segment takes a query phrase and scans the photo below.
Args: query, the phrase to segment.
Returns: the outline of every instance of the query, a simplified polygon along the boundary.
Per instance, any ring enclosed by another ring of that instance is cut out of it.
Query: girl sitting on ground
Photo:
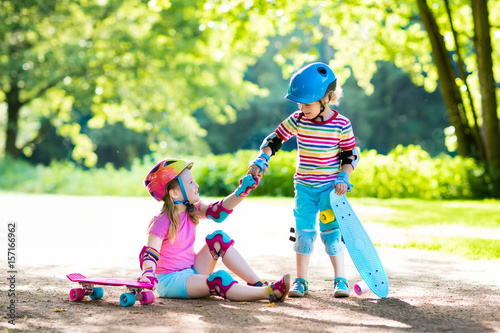
[[[140,265],[143,272],[138,281],[153,283],[160,296],[168,298],[199,298],[216,295],[235,301],[251,301],[267,299],[271,302],[284,302],[290,287],[290,274],[285,274],[279,281],[269,284],[258,277],[234,246],[234,240],[221,230],[216,231],[206,237],[206,243],[197,254],[194,249],[196,227],[201,219],[207,218],[219,223],[223,221],[233,210],[258,184],[259,179],[248,174],[240,180],[240,186],[223,200],[208,204],[200,200],[197,184],[191,171],[193,163],[182,159],[170,158],[159,162],[147,175],[145,185],[153,198],[164,203],[161,213],[153,218],[149,226],[147,244],[140,253]],[[240,284],[225,270],[214,271],[218,258],[221,258],[226,268],[248,283]]]

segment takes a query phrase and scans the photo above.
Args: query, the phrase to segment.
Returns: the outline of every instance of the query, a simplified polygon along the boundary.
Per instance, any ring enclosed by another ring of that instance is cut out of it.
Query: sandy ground
[[[468,261],[456,256],[424,251],[396,249],[390,246],[379,247],[378,251],[386,269],[390,285],[390,296],[382,300],[370,292],[358,297],[353,291],[350,298],[336,300],[333,296],[333,271],[320,241],[316,241],[316,248],[312,256],[309,275],[310,294],[307,298],[289,299],[284,303],[273,305],[265,301],[236,303],[213,297],[196,300],[157,299],[153,305],[140,305],[124,308],[119,305],[119,297],[126,289],[121,287],[105,287],[104,300],[71,302],[67,292],[77,286],[64,276],[69,273],[78,272],[88,276],[135,279],[139,273],[137,255],[146,240],[145,231],[150,218],[161,208],[150,198],[75,197],[0,193],[0,244],[4,254],[0,256],[0,267],[3,277],[0,281],[2,314],[0,328],[10,332],[220,332],[252,332],[259,331],[284,332],[500,332],[500,261]],[[201,247],[205,235],[217,229],[223,229],[235,239],[237,248],[262,278],[275,281],[288,271],[295,278],[295,261],[288,229],[293,223],[291,200],[285,199],[270,206],[264,200],[246,200],[222,225],[207,221],[199,225],[197,249]],[[406,230],[390,228],[368,221],[375,208],[353,205],[374,242],[385,244],[397,243],[416,235],[420,237],[436,232],[440,233],[485,234],[497,239],[498,230],[445,230],[439,229]],[[10,222],[16,222],[16,266],[13,275],[7,265],[7,227]],[[361,278],[346,253],[347,277],[352,287]],[[15,299],[15,325],[10,324],[8,304]],[[11,285],[8,277],[15,275],[15,297],[11,297]],[[376,214],[391,214],[382,209]]]

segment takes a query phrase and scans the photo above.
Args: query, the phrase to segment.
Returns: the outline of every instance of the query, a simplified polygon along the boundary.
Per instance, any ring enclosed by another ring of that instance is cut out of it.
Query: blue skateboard
[[[389,290],[389,286],[386,274],[376,250],[370,238],[359,219],[354,212],[345,195],[338,196],[333,189],[330,195],[330,202],[335,218],[338,222],[345,245],[355,266],[366,284],[377,296],[384,298],[388,296]]]

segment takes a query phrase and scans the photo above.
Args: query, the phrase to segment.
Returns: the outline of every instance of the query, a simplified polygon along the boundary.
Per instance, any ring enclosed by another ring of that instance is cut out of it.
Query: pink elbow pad
[[[224,221],[227,217],[227,216],[233,212],[233,210],[229,210],[227,209],[223,206],[221,201],[217,201],[217,202],[209,204],[209,205],[206,212],[207,219],[208,218],[218,223],[220,223]],[[214,207],[215,205],[215,209],[214,211]]]

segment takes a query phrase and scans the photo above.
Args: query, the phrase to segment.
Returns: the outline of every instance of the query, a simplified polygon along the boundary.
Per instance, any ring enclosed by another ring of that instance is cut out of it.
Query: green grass
[[[498,230],[500,226],[500,202],[496,200],[468,201],[464,200],[442,201],[410,199],[358,199],[354,198],[350,200],[353,204],[377,208],[382,207],[388,209],[386,214],[373,214],[368,217],[369,221],[382,223],[399,228],[414,228],[437,225],[453,227],[464,227],[493,230]],[[392,245],[397,248],[412,248],[458,255],[467,259],[476,260],[484,259],[489,260],[500,259],[500,240],[460,236],[446,237],[433,236],[419,241],[412,240],[407,243]]]
[[[407,199],[348,198],[353,206],[373,207],[373,214],[369,210],[363,210],[363,214],[358,214],[361,220],[386,224],[393,227],[405,229],[438,225],[450,227],[463,227],[493,230],[498,230],[500,226],[500,200],[467,201],[463,200],[446,201]],[[420,241],[412,241],[402,244],[390,244],[397,248],[413,248],[457,255],[467,259],[478,260],[482,259],[491,260],[500,259],[500,240],[479,238],[475,237],[455,236],[448,237],[444,234],[443,237],[430,236]],[[288,206],[292,210],[294,202],[292,198],[253,197],[246,199],[263,203],[261,204],[276,207],[283,207]],[[381,207],[384,214],[379,214]]]
[[[485,259],[488,260],[500,259],[500,240],[494,240],[478,238],[462,237],[432,237],[430,241],[413,241],[400,245],[393,245],[397,248],[415,248],[424,250],[435,251],[459,255],[468,259],[477,260]]]
[[[443,201],[408,199],[392,199],[354,198],[349,200],[356,205],[370,206],[387,208],[391,210],[391,214],[384,214],[379,216],[375,215],[370,216],[370,221],[382,223],[396,227],[402,228],[406,228],[418,226],[441,225],[452,225],[490,229],[496,229],[500,228],[500,200],[486,200],[478,201],[462,200]]]

